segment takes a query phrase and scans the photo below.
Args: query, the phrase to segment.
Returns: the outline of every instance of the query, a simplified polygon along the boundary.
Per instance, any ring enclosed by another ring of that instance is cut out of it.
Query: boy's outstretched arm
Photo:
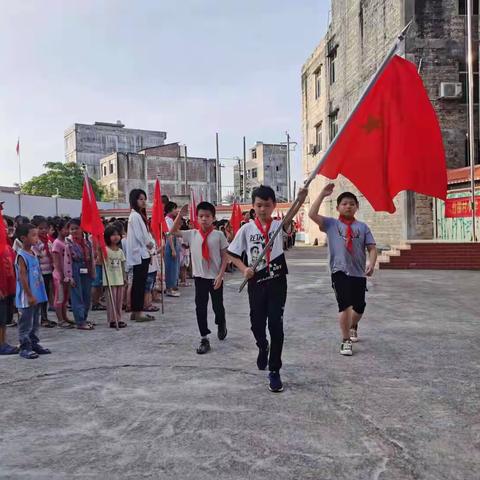
[[[366,268],[365,275],[369,277],[373,275],[377,259],[378,252],[375,244],[370,244],[366,246],[368,253],[368,263]]]
[[[285,225],[289,225],[290,223],[298,212],[305,201],[306,198],[308,194],[308,188],[300,188],[298,192],[297,197],[298,203],[296,207],[292,210],[285,216],[284,223]]]
[[[188,204],[187,204],[183,206],[179,212],[169,233],[172,235],[177,236],[182,236],[179,233],[182,222],[183,217],[187,214],[188,210]]]
[[[332,194],[334,187],[334,183],[328,183],[322,190],[316,200],[312,204],[308,214],[309,218],[313,221],[322,229],[323,227],[325,217],[319,214],[319,210],[322,203],[324,199]]]
[[[227,255],[228,259],[229,260],[236,266],[246,279],[248,279],[252,278],[255,274],[252,268],[247,267],[240,258],[237,257],[232,255],[227,251]]]

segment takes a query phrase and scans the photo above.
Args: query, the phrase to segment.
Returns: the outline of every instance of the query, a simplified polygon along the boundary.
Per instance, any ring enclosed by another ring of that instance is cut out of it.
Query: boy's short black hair
[[[337,206],[339,206],[343,199],[348,198],[353,199],[358,207],[359,203],[359,202],[357,198],[353,193],[349,192],[342,192],[337,198]]]
[[[261,186],[255,188],[252,193],[252,204],[254,204],[257,197],[265,201],[270,200],[274,201],[272,202],[276,204],[276,198],[274,190],[271,187],[263,185],[259,185]]]
[[[165,214],[166,214],[170,213],[177,208],[177,204],[174,202],[169,201],[165,206],[165,210],[164,208]]]
[[[200,210],[204,210],[209,211],[211,212],[213,217],[215,217],[216,213],[216,209],[215,209],[214,205],[209,202],[203,201],[198,204],[196,210],[198,216]]]
[[[37,228],[36,226],[30,223],[23,223],[19,225],[18,225],[16,229],[16,237],[21,240],[21,237],[25,237],[28,236],[29,232],[32,230]]]

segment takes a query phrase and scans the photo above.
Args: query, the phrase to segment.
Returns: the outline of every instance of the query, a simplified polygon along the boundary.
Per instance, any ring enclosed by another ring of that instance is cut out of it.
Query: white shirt
[[[203,258],[202,251],[203,238],[197,230],[182,230],[178,232],[182,235],[183,240],[187,242],[190,246],[192,261],[193,276],[208,279],[215,279],[221,271],[222,258],[221,253],[228,247],[228,243],[224,234],[218,230],[214,230],[207,236],[207,243],[209,248],[210,264]]]
[[[128,265],[137,265],[141,264],[143,259],[150,258],[150,254],[147,248],[147,244],[151,243],[151,238],[144,221],[141,215],[133,209],[129,215],[127,235],[127,249],[126,256]]]

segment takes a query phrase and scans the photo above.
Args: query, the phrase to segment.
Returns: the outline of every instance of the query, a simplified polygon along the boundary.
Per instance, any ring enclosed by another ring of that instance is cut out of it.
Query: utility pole
[[[247,179],[246,158],[246,138],[244,135],[243,140],[243,200],[245,204],[247,201],[247,193],[246,189],[247,185]]]
[[[219,135],[217,131],[216,136],[216,187],[217,205],[220,205],[222,200],[221,185],[221,171],[220,167],[219,150]]]
[[[188,188],[187,169],[187,157],[188,159],[187,152],[187,147],[188,146],[184,145],[184,172],[185,176],[184,181],[184,193],[187,197],[188,195]]]
[[[291,200],[291,181],[290,160],[290,136],[288,132],[288,131],[284,133],[286,133],[287,141],[287,201],[290,202]]]

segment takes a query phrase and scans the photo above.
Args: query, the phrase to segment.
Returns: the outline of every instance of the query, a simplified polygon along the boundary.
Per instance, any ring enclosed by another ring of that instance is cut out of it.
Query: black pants
[[[50,293],[52,286],[52,282],[53,278],[52,274],[42,274],[43,277],[45,288],[47,295],[47,299],[51,298],[50,297]],[[41,321],[47,321],[48,319],[48,305],[49,301],[47,300],[48,301],[42,303],[41,306]]]
[[[142,263],[137,265],[133,265],[133,277],[131,293],[131,312],[139,312],[143,311],[144,305],[144,300],[145,286],[147,279],[150,262],[149,258],[145,259],[142,259]]]
[[[212,300],[212,305],[215,315],[215,323],[218,325],[222,325],[226,323],[225,312],[223,301],[223,285],[217,290],[214,289],[214,280],[210,279],[206,279],[199,277],[195,277],[195,298],[197,321],[200,333],[202,337],[211,333],[208,327],[207,316],[207,311],[209,296],[209,294]]]
[[[287,295],[287,280],[285,275],[276,279],[271,280],[267,280],[262,283],[249,282],[248,288],[250,308],[251,329],[253,333],[258,347],[264,350],[268,345],[268,341],[266,335],[267,319],[270,338],[269,371],[276,371],[280,370],[282,363],[281,358],[284,340],[283,321],[283,316]]]

